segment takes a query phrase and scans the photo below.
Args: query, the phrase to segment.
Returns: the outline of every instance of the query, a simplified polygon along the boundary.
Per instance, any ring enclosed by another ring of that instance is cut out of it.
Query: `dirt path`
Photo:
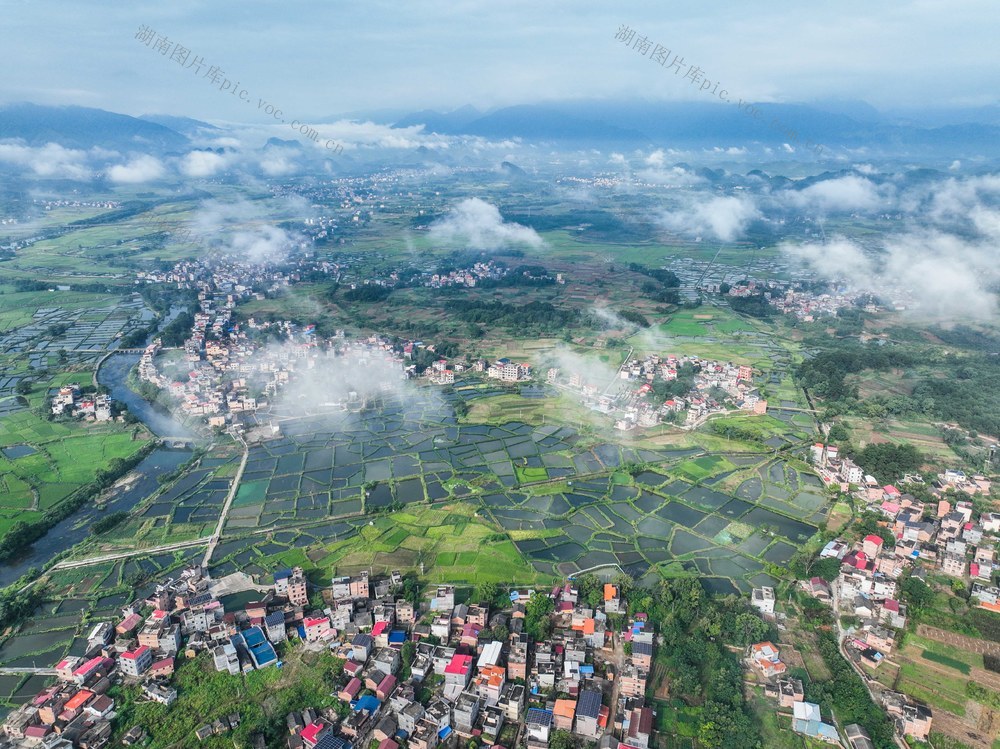
[[[933,731],[945,734],[967,744],[975,749],[992,749],[992,740],[988,735],[980,733],[976,728],[972,728],[962,719],[943,711],[935,710],[933,714]]]
[[[972,652],[984,655],[988,654],[1000,657],[1000,644],[986,640],[973,638],[956,633],[922,624],[917,627],[917,634],[940,642]]]

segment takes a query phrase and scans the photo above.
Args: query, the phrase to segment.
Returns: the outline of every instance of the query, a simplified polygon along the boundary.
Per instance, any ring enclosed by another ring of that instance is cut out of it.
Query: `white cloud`
[[[28,168],[35,176],[82,180],[89,180],[92,176],[92,171],[87,164],[92,153],[77,149],[68,149],[56,143],[51,143],[38,147],[33,147],[14,142],[0,143],[0,161]]]
[[[160,178],[166,173],[163,164],[155,157],[148,155],[140,155],[125,164],[111,166],[108,170],[108,177],[114,182],[122,184],[137,184],[155,180]]]
[[[680,209],[666,211],[656,221],[666,230],[687,235],[698,236],[708,234],[720,241],[731,241],[742,235],[749,223],[762,215],[750,197],[746,196],[725,196],[692,202]]]
[[[198,150],[189,152],[180,160],[179,171],[186,176],[195,178],[210,177],[227,168],[232,160],[229,154]]]
[[[854,175],[847,175],[843,177],[818,182],[798,191],[789,191],[783,195],[787,202],[799,209],[824,213],[846,211],[873,211],[891,204],[888,196],[883,194],[871,180]]]
[[[431,225],[430,235],[433,240],[451,243],[461,243],[471,248],[482,250],[494,250],[513,245],[525,245],[536,248],[544,245],[544,241],[535,230],[518,224],[504,221],[497,207],[478,198],[468,198],[453,206],[445,217]]]

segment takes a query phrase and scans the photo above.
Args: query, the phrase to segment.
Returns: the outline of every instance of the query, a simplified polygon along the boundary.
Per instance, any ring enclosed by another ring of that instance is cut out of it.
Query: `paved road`
[[[56,675],[56,669],[51,667],[45,668],[19,667],[0,667],[0,675],[13,674],[28,674],[51,675]]]
[[[111,554],[79,560],[59,562],[49,569],[53,570],[77,568],[136,556],[151,555],[186,548],[204,545],[210,541],[210,537],[202,537],[202,538],[168,544],[160,546]]]
[[[238,470],[233,480],[228,496],[220,514],[219,520],[214,533],[210,539],[202,565],[207,568],[219,540],[232,503],[235,497],[248,460],[249,452],[246,442],[241,440],[244,450]]]

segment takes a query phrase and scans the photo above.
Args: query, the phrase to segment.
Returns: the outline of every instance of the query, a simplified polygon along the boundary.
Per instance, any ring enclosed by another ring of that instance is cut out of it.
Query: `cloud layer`
[[[478,198],[468,198],[453,206],[446,216],[431,226],[430,235],[433,240],[450,244],[460,243],[469,248],[480,250],[496,250],[514,245],[523,245],[536,248],[544,246],[544,241],[535,230],[516,223],[504,221],[497,207]]]

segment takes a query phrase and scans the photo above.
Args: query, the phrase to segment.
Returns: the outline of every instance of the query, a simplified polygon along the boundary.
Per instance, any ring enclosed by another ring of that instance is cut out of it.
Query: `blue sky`
[[[267,122],[270,118],[256,107],[261,98],[294,117],[314,119],[357,110],[453,108],[469,103],[482,108],[555,99],[594,97],[711,100],[687,83],[612,38],[623,22],[682,56],[737,97],[759,101],[865,100],[877,107],[913,109],[993,104],[1000,89],[1000,15],[993,0],[903,0],[876,7],[869,1],[820,4],[782,0],[763,2],[593,2],[589,0],[522,1],[427,0],[344,2],[245,0],[131,2],[116,7],[65,0],[5,0],[0,64],[6,73],[0,82],[0,100],[93,106],[134,114],[171,113],[218,121]],[[209,81],[139,43],[133,36],[143,23],[186,48],[240,83],[250,101],[218,91]]]

